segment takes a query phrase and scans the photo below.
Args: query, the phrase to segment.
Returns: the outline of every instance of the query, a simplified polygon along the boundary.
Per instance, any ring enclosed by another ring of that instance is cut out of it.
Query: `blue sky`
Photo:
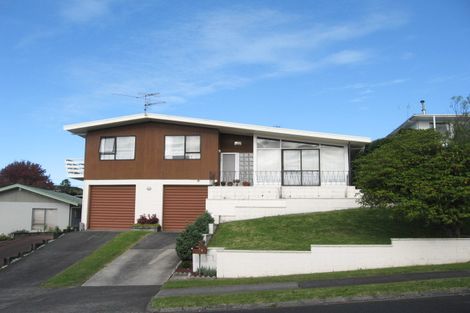
[[[134,95],[158,91],[166,103],[152,108],[151,112],[292,128],[366,136],[374,139],[386,135],[412,114],[419,112],[419,99],[426,99],[429,113],[451,113],[450,96],[470,94],[470,36],[470,1],[142,1],[107,0],[59,1],[0,1],[0,122],[1,138],[0,168],[15,160],[28,160],[42,164],[56,183],[65,178],[64,158],[83,156],[84,140],[63,131],[62,125],[142,112],[142,103],[136,99],[114,95],[118,93]]]

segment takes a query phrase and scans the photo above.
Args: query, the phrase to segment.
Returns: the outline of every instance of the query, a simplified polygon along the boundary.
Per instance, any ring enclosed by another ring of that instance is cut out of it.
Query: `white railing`
[[[77,179],[79,180],[83,180],[84,176],[84,160],[82,159],[66,159],[65,162],[66,170],[69,178]]]

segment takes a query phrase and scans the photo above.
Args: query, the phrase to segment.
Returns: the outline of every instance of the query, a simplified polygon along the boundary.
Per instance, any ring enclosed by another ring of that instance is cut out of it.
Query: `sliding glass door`
[[[282,149],[282,184],[288,186],[313,186],[320,185],[319,166],[319,149]]]

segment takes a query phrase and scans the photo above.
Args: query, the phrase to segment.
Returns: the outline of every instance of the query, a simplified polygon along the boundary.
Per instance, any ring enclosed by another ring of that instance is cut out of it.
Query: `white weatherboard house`
[[[67,164],[71,178],[84,179],[84,188],[82,221],[88,229],[129,229],[141,214],[156,214],[161,220],[164,231],[180,231],[202,213],[207,210],[220,222],[274,215],[331,210],[344,208],[357,207],[357,191],[351,184],[350,168],[351,160],[371,139],[364,137],[324,133],[157,114],[139,114],[64,126],[64,129],[85,139],[85,160],[67,159]]]
[[[69,226],[74,226],[74,219],[79,215],[80,211],[81,199],[70,195],[40,188],[32,187],[19,184],[16,184],[0,188],[0,233],[7,234],[18,230],[37,231],[43,231],[57,227],[63,229]]]

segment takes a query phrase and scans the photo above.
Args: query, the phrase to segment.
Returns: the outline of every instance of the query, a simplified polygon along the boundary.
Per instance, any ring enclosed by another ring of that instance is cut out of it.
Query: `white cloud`
[[[70,0],[64,2],[61,12],[62,17],[68,21],[76,23],[81,23],[88,22],[93,19],[100,17],[109,13],[110,0]]]
[[[398,27],[407,21],[400,15],[371,15],[360,20],[321,24],[305,16],[294,15],[269,9],[248,10],[234,9],[200,14],[187,19],[182,23],[171,23],[163,28],[155,31],[141,32],[120,48],[120,54],[126,55],[126,61],[88,60],[78,60],[69,70],[69,75],[89,86],[91,94],[98,95],[103,99],[113,93],[136,94],[140,92],[160,91],[169,104],[185,102],[187,98],[215,92],[222,89],[233,89],[260,80],[325,69],[329,67],[356,64],[367,61],[373,56],[373,49],[366,47],[348,49],[346,45],[354,43],[356,39],[378,32]],[[108,2],[98,3],[92,0],[69,7],[66,16],[73,21],[85,21],[109,12]]]

